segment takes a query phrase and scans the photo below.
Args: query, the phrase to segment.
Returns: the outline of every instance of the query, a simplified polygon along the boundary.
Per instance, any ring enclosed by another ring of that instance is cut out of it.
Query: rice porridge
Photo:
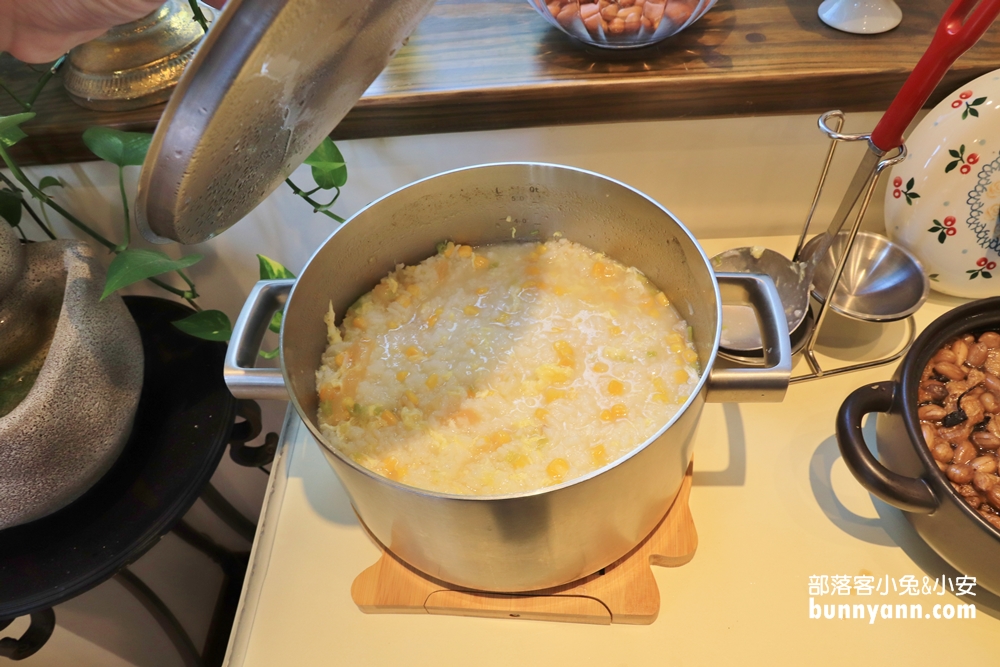
[[[325,441],[365,468],[407,485],[447,493],[484,495],[525,492],[579,477],[627,455],[657,431],[677,412],[698,383],[699,367],[689,330],[663,293],[638,272],[566,239],[539,243],[513,243],[479,247],[443,243],[436,255],[415,266],[400,266],[348,309],[338,330],[332,310],[326,314],[329,344],[317,375],[320,429]]]

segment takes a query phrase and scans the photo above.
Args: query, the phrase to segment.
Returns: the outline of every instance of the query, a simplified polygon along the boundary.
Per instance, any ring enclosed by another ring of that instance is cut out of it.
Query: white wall
[[[346,217],[371,201],[414,180],[453,168],[496,161],[540,161],[565,164],[600,172],[638,188],[664,204],[700,238],[797,233],[807,212],[828,144],[812,115],[595,125],[348,141],[338,143],[348,165],[349,181],[334,211]],[[315,248],[337,227],[335,221],[311,213],[310,207],[282,187],[235,227],[212,241],[190,248],[155,246],[173,255],[199,252],[206,258],[188,271],[200,289],[202,307],[222,309],[234,321],[258,271],[255,252],[271,256],[298,274]],[[58,630],[48,646],[24,663],[26,667],[73,664],[78,667],[155,666],[181,664],[156,626],[114,581],[57,608]],[[221,577],[214,565],[171,535],[133,566],[135,571],[168,602],[199,646],[203,641]],[[62,204],[104,233],[118,240],[122,222],[116,170],[108,164],[89,163],[27,169],[36,181],[47,173],[61,178],[67,187],[57,195]],[[239,468],[226,457],[212,481],[245,515],[257,518],[266,479],[259,470]],[[840,150],[816,221],[825,224],[859,161],[864,146],[850,145]],[[187,518],[191,523],[232,547],[247,547],[198,503]],[[849,116],[845,132],[870,131],[879,116],[869,113]],[[265,430],[279,430],[284,403],[265,403]],[[877,196],[866,227],[881,227],[881,196]],[[292,178],[301,185],[311,183],[307,168],[300,168]],[[134,193],[138,169],[128,170],[127,191]],[[166,295],[153,286],[142,285],[129,292]],[[72,236],[72,228],[53,217],[59,235]],[[17,635],[27,624],[23,619],[0,635]]]

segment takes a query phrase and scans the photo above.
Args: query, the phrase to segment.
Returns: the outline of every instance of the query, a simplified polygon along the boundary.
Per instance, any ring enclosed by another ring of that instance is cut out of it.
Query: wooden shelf
[[[588,51],[546,23],[524,0],[439,0],[405,46],[332,134],[338,139],[635,120],[820,112],[835,108],[852,111],[885,109],[926,47],[948,0],[904,1],[902,25],[889,33],[873,36],[849,35],[824,26],[815,15],[819,0],[722,0],[696,24],[658,47],[623,58],[612,54]],[[70,101],[57,81],[52,83],[38,102],[39,115],[26,129],[32,137],[15,147],[23,164],[72,162],[93,159],[79,139],[84,128],[97,124],[132,130],[152,131],[162,107],[115,113],[82,110]],[[930,104],[965,82],[1000,66],[1000,28],[994,28],[953,67]],[[35,74],[5,56],[0,61],[0,76],[18,92],[29,88]],[[17,111],[9,99],[0,99],[0,115]]]

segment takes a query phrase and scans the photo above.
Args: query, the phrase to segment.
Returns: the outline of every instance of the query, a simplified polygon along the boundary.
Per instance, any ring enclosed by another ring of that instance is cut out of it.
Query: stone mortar
[[[78,241],[52,241],[21,246],[10,229],[0,230],[0,257],[18,253],[9,249],[12,241],[23,253],[25,270],[13,287],[0,293],[0,322],[13,325],[1,331],[3,354],[12,349],[37,348],[40,337],[46,335],[45,313],[59,314],[43,366],[29,393],[10,413],[0,419],[0,529],[32,521],[60,509],[84,493],[111,467],[130,435],[143,381],[143,352],[139,332],[122,300],[115,294],[100,302],[105,274],[89,245]]]

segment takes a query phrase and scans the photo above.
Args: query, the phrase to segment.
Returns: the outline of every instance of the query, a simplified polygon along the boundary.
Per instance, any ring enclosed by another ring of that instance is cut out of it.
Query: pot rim
[[[310,418],[306,415],[294,392],[288,391],[289,400],[315,440],[328,452],[356,471],[380,483],[387,484],[400,490],[432,498],[471,502],[517,500],[535,497],[583,483],[621,465],[647,448],[677,422],[699,397],[704,390],[719,351],[722,327],[722,304],[718,281],[707,254],[689,229],[670,211],[650,196],[616,179],[586,169],[551,163],[523,161],[476,164],[449,170],[419,179],[395,189],[373,201],[353,214],[321,243],[307,261],[288,296],[287,303],[292,303],[301,279],[317,256],[350,223],[367,211],[399,193],[428,181],[460,172],[501,167],[537,167],[573,171],[600,179],[622,188],[644,199],[668,216],[692,243],[712,278],[712,288],[715,299],[716,323],[712,349],[695,388],[673,416],[659,429],[647,439],[623,456],[589,473],[558,484],[524,492],[487,495],[471,495],[437,492],[397,482],[365,468],[326,443]],[[281,371],[286,387],[291,388],[291,381],[284,361],[284,326],[283,322],[279,340]]]
[[[1000,330],[1000,297],[991,297],[968,302],[955,308],[940,316],[924,329],[915,341],[899,367],[897,374],[902,393],[901,415],[910,440],[927,474],[925,478],[937,489],[941,490],[964,514],[990,533],[996,541],[1000,541],[1000,532],[976,511],[971,508],[952,486],[951,482],[937,465],[924,441],[917,412],[917,391],[923,369],[943,343],[957,336],[982,329]]]

